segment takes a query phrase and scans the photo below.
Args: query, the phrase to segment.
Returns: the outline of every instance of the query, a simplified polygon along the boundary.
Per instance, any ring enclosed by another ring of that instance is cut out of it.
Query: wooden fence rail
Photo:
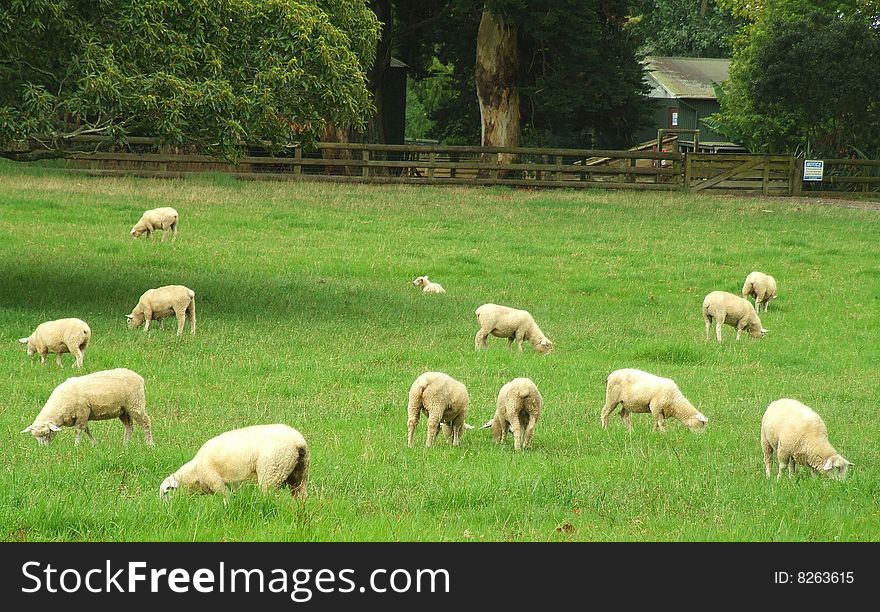
[[[294,145],[273,156],[256,148],[251,154],[234,161],[187,152],[187,147],[175,150],[158,146],[154,138],[131,137],[123,148],[113,145],[106,137],[82,136],[71,140],[66,156],[72,165],[71,172],[108,176],[123,175],[176,178],[204,172],[221,172],[240,178],[260,180],[302,180],[388,184],[497,185],[580,188],[617,188],[672,191],[721,191],[740,194],[793,195],[815,191],[880,191],[880,160],[845,159],[825,159],[825,178],[820,182],[803,182],[803,160],[792,156],[661,152],[638,150],[366,144],[362,143],[318,143],[311,152]],[[38,150],[39,139],[16,144],[16,151]]]

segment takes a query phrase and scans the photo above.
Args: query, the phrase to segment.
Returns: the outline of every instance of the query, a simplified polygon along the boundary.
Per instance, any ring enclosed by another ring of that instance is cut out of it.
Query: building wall
[[[698,129],[700,142],[727,141],[726,137],[721,134],[709,129],[701,120],[718,111],[720,106],[716,100],[668,98],[664,99],[655,99],[655,109],[652,114],[652,124],[639,132],[636,139],[641,142],[657,138],[657,129],[675,127],[686,129]],[[678,126],[670,125],[670,108],[678,112]],[[690,140],[689,136],[682,139]]]

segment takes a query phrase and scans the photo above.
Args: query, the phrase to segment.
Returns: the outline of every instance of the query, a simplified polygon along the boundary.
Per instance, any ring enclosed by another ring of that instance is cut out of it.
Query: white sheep
[[[75,357],[74,367],[82,367],[84,352],[91,338],[91,330],[88,324],[77,318],[66,318],[45,322],[39,325],[29,337],[18,339],[21,343],[26,344],[28,357],[32,357],[37,352],[40,356],[40,363],[45,365],[47,352],[52,352],[56,354],[55,361],[57,365],[62,366],[61,353],[72,353]]]
[[[145,232],[149,236],[151,240],[156,240],[153,232],[160,229],[164,231],[162,241],[166,240],[168,229],[173,232],[172,241],[176,240],[177,234],[177,228],[179,216],[177,211],[173,208],[167,207],[159,207],[161,208],[152,209],[145,211],[140,219],[133,227],[130,233],[133,238],[136,238]]]
[[[755,309],[749,301],[731,293],[722,291],[713,291],[705,296],[702,306],[702,312],[705,320],[706,332],[706,340],[709,340],[711,322],[715,321],[716,340],[721,343],[721,329],[724,324],[734,326],[736,330],[736,340],[740,340],[740,335],[743,329],[747,329],[748,333],[755,338],[761,338],[768,330],[763,328],[759,317]]]
[[[770,300],[777,298],[777,285],[774,277],[758,271],[753,271],[747,276],[741,291],[743,298],[753,297],[755,301],[754,307],[756,311],[760,311],[760,307],[763,303],[765,313],[768,309]]]
[[[511,380],[501,388],[496,403],[496,411],[493,418],[481,427],[485,428],[491,427],[493,439],[498,443],[503,443],[508,431],[512,433],[514,441],[514,450],[526,449],[530,444],[538,421],[543,409],[543,399],[535,384],[531,379],[522,377]]]
[[[512,344],[515,339],[518,345],[518,351],[522,353],[522,344],[524,339],[532,343],[539,353],[548,353],[553,347],[552,342],[546,337],[538,326],[529,312],[508,307],[489,303],[481,305],[475,312],[479,322],[480,328],[475,337],[475,346],[477,350],[487,347],[487,337],[490,333],[494,336],[508,339],[508,349],[512,348]]]
[[[86,433],[94,446],[96,442],[88,426],[89,421],[119,418],[124,426],[124,443],[128,444],[132,435],[132,420],[143,428],[146,444],[153,446],[150,417],[147,416],[143,376],[123,367],[76,377],[70,377],[56,387],[31,425],[24,429],[22,433],[31,432],[41,445],[47,445],[62,426],[76,427],[75,445],[79,445],[82,431]]]
[[[135,328],[144,323],[144,331],[148,332],[151,320],[159,320],[174,315],[177,319],[178,325],[177,336],[182,335],[184,327],[185,319],[188,315],[190,324],[190,332],[195,335],[196,329],[195,294],[193,290],[181,285],[170,285],[148,290],[142,294],[137,305],[130,314],[126,315],[129,327]]]
[[[267,424],[250,426],[225,432],[206,441],[191,460],[163,480],[160,487],[160,497],[165,498],[170,490],[183,486],[197,493],[222,493],[226,505],[228,498],[228,485],[234,487],[243,481],[256,480],[264,493],[272,488],[284,485],[289,487],[293,495],[306,496],[310,457],[310,451],[305,439],[299,431],[285,424]]]
[[[608,377],[606,383],[606,400],[601,415],[601,422],[603,429],[607,427],[610,415],[618,404],[622,404],[620,415],[627,429],[632,430],[630,413],[651,413],[654,417],[654,431],[665,431],[665,418],[675,418],[695,433],[703,432],[708,422],[707,417],[697,410],[683,394],[673,380],[636,369],[627,368],[613,371]]]
[[[421,413],[426,413],[428,420],[426,447],[432,446],[441,425],[446,436],[454,446],[458,446],[465,428],[465,421],[469,406],[469,396],[465,385],[442,372],[426,372],[417,377],[410,388],[407,407],[408,423],[408,446],[412,448],[415,429],[419,421]]]
[[[772,454],[776,452],[778,463],[777,479],[781,478],[783,471],[788,468],[789,477],[794,476],[796,463],[808,466],[821,473],[835,479],[843,479],[846,475],[848,467],[853,465],[838,453],[828,440],[827,429],[821,417],[810,408],[795,399],[783,398],[770,403],[763,416],[761,426],[761,442],[766,477],[770,478]]]
[[[446,292],[444,288],[439,283],[431,282],[427,276],[420,276],[412,281],[414,286],[422,287],[424,293],[434,293],[441,294]]]

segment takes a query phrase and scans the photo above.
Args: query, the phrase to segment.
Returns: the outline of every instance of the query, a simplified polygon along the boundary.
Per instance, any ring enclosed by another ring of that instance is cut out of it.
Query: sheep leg
[[[512,345],[514,341],[514,339],[515,338],[512,337],[508,338],[508,343],[507,348],[508,350],[512,350]]]
[[[723,325],[723,318],[721,319],[716,319],[715,322],[716,340],[721,343],[721,332]]]
[[[448,442],[452,442],[453,438],[453,430],[451,426],[445,423],[441,422],[440,427],[447,441]]]
[[[186,314],[185,310],[181,310],[175,309],[174,311],[178,322],[177,335],[181,336],[183,332],[185,322]]]
[[[96,446],[97,444],[96,440],[92,434],[92,433],[88,425],[89,424],[85,424],[82,429],[86,434],[90,440],[92,444],[92,446]]]
[[[132,437],[133,430],[131,417],[126,413],[124,412],[119,415],[119,418],[122,423],[124,427],[124,444],[128,444]]]
[[[63,367],[61,355],[60,351],[55,354],[55,364],[60,367]]]
[[[616,407],[619,402],[608,396],[606,399],[606,402],[602,410],[601,415],[601,422],[603,429],[607,428],[610,416],[610,415]]]
[[[46,359],[48,351],[41,351],[39,352],[40,358],[40,362],[42,366],[46,363]]]
[[[708,343],[710,336],[711,317],[706,316],[705,315],[704,320],[705,318],[706,334],[706,340]]]
[[[73,367],[81,368],[83,364],[83,352],[79,346],[74,346],[71,351],[75,355],[76,359]]]
[[[488,330],[481,329],[477,333],[475,337],[475,349],[479,350],[487,347],[487,342]]]
[[[145,443],[150,446],[154,445],[153,435],[151,429],[151,419],[144,413],[130,412],[126,414],[144,430]]]
[[[522,346],[524,338],[522,334],[518,332],[517,331],[515,335],[518,347],[517,351],[521,353],[523,350]]]
[[[537,416],[530,414],[529,416],[528,423],[526,427],[523,442],[523,448],[529,447],[533,436],[537,421]]]
[[[742,329],[743,328],[738,325],[736,327],[736,338],[735,338],[737,341],[740,340]]]
[[[149,329],[149,327],[153,317],[153,313],[152,310],[145,310],[144,313],[145,320],[144,329],[145,334]]]
[[[789,457],[783,457],[781,454],[777,453],[778,467],[777,480],[781,479],[783,472],[787,469],[788,465]]]
[[[414,433],[419,421],[420,415],[420,411],[417,409],[413,410],[409,410],[409,415],[407,424],[408,428],[408,435],[407,437],[408,447],[413,448],[413,443]]]
[[[428,430],[427,434],[426,447],[432,447],[440,428],[440,416],[436,414],[429,414],[428,421]]]
[[[651,413],[654,417],[654,431],[660,431],[662,432],[666,430],[665,425],[665,418],[663,412],[659,408],[656,402],[652,401],[649,405],[649,409]]]
[[[523,430],[520,423],[517,415],[510,423],[509,427],[510,427],[512,431],[512,435],[514,443],[514,450],[521,450],[523,441]]]
[[[770,478],[771,474],[771,468],[773,449],[762,431],[761,440],[765,473],[766,478]]]
[[[186,314],[188,315],[190,324],[190,333],[195,335],[196,331],[196,319],[195,302],[193,297],[190,303],[186,310]]]
[[[789,478],[793,478],[795,474],[796,465],[796,461],[792,458],[790,458],[788,464],[788,474]]]
[[[177,221],[176,221],[171,225],[171,229],[173,233],[172,241],[176,241],[177,233]]]
[[[460,414],[453,422],[451,429],[452,429],[452,442],[453,446],[458,446],[460,443],[464,429],[464,425],[465,421],[464,415]]]
[[[620,416],[628,431],[632,431],[633,429],[630,413],[625,407],[620,410]]]

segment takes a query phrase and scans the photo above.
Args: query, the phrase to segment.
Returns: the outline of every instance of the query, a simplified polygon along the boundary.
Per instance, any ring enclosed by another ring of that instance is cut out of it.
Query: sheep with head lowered
[[[252,425],[222,433],[205,442],[192,459],[166,478],[160,485],[160,497],[164,499],[171,490],[184,487],[198,493],[219,493],[224,495],[224,505],[228,502],[229,485],[233,487],[244,481],[255,480],[265,494],[270,488],[286,485],[292,494],[305,497],[310,463],[310,451],[305,439],[299,431],[285,424]]]
[[[530,444],[538,421],[543,409],[543,399],[534,382],[530,378],[520,377],[510,381],[501,388],[496,403],[496,411],[493,418],[482,426],[482,428],[491,427],[493,439],[498,443],[503,443],[508,431],[512,433],[515,451],[527,448]]]
[[[40,356],[40,363],[45,365],[47,353],[52,352],[56,354],[55,361],[57,365],[62,366],[61,354],[66,353],[72,353],[75,357],[74,367],[82,367],[84,352],[91,338],[91,329],[87,323],[77,318],[65,318],[41,323],[29,337],[18,339],[21,343],[26,344],[28,357],[32,357],[37,352]]]
[[[626,368],[613,371],[606,380],[606,401],[601,413],[601,422],[603,429],[607,427],[610,415],[617,405],[621,405],[620,416],[628,430],[632,430],[630,413],[651,413],[654,418],[654,431],[665,431],[665,418],[675,418],[695,433],[703,432],[708,422],[707,417],[698,411],[682,393],[674,381],[638,369]]]
[[[407,424],[408,432],[407,441],[409,448],[413,446],[414,433],[421,414],[426,414],[428,419],[426,447],[432,447],[441,425],[447,438],[455,446],[459,445],[464,429],[468,428],[465,423],[469,405],[469,396],[465,385],[443,372],[426,372],[417,377],[411,386],[408,397],[407,413],[408,419]]]
[[[159,229],[163,230],[163,234],[162,241],[165,241],[169,230],[173,232],[172,241],[176,240],[177,234],[177,228],[179,217],[178,213],[174,208],[168,207],[159,207],[161,208],[152,209],[145,211],[140,219],[131,229],[130,234],[134,239],[145,233],[154,241],[155,237],[154,232]]]
[[[444,288],[440,284],[429,280],[428,276],[420,276],[412,281],[414,286],[421,287],[424,293],[434,293],[441,294],[446,292]]]
[[[717,341],[721,343],[721,330],[724,324],[733,326],[736,330],[736,340],[739,340],[742,330],[746,329],[753,338],[761,338],[768,330],[763,328],[759,317],[755,309],[749,301],[731,293],[722,291],[713,291],[705,296],[702,306],[702,311],[706,328],[706,340],[709,340],[711,324],[714,320]]]
[[[770,300],[777,298],[777,284],[774,277],[758,271],[752,271],[746,278],[741,291],[743,299],[753,297],[755,301],[754,306],[756,311],[760,312],[761,304],[764,308],[764,312],[767,312]]]
[[[79,445],[81,433],[85,432],[94,446],[96,442],[89,428],[89,421],[119,418],[124,426],[124,444],[128,443],[132,436],[132,420],[143,428],[146,444],[153,445],[150,419],[146,412],[145,390],[144,379],[134,371],[124,368],[116,368],[76,377],[70,377],[56,387],[31,425],[24,429],[21,433],[32,433],[41,445],[47,445],[55,435],[64,426],[76,428],[75,444]]]
[[[772,455],[776,452],[778,464],[777,479],[781,478],[783,472],[788,467],[789,478],[794,476],[796,463],[807,466],[834,479],[844,479],[848,469],[852,464],[838,453],[828,440],[827,428],[822,418],[809,407],[794,399],[783,398],[770,403],[762,419],[760,436],[766,477],[770,478]]]
[[[506,306],[489,303],[482,305],[475,311],[480,327],[475,337],[475,346],[477,350],[487,347],[487,336],[490,334],[494,336],[508,339],[508,349],[512,348],[512,343],[516,340],[519,352],[522,352],[522,344],[524,340],[529,341],[539,353],[546,353],[553,349],[553,343],[545,336],[528,311],[511,308]]]
[[[174,315],[177,319],[178,324],[177,335],[182,335],[186,318],[189,318],[191,334],[196,334],[195,292],[183,285],[170,285],[148,290],[143,293],[135,307],[130,314],[126,315],[129,327],[135,328],[143,324],[145,333],[148,331],[152,320],[159,320]]]

